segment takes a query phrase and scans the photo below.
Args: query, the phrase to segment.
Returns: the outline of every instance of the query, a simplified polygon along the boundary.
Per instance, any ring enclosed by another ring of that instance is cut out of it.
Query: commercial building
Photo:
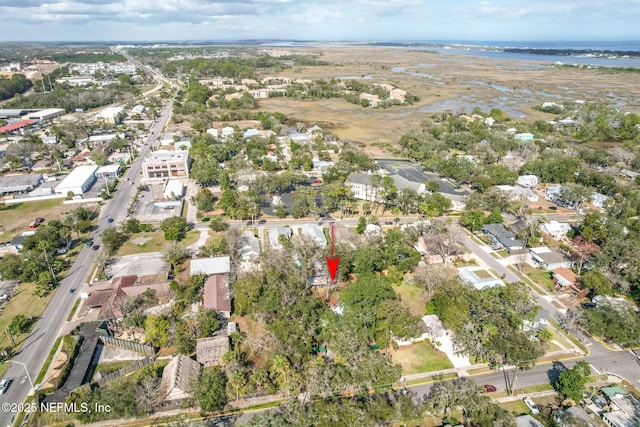
[[[15,194],[26,193],[31,191],[39,185],[42,181],[42,174],[23,174],[21,175],[14,175],[0,176],[0,195]]]
[[[51,108],[29,113],[27,117],[32,120],[38,121],[38,122],[51,120],[56,117],[63,116],[66,112],[64,109],[56,108]]]
[[[0,109],[0,119],[17,119],[21,117],[21,116],[25,114],[26,110],[22,109]]]
[[[189,168],[190,160],[188,151],[178,151],[158,150],[153,152],[143,161],[142,165],[143,179],[183,178],[189,176]]]
[[[194,259],[190,260],[190,274],[203,274],[207,276],[219,274],[228,274],[231,268],[229,256],[223,256],[221,257],[214,257]]]
[[[96,180],[96,172],[99,168],[96,166],[78,166],[61,181],[55,189],[56,194],[63,195],[67,195],[70,191],[75,195],[82,195],[89,190]]]
[[[117,178],[122,166],[118,164],[114,164],[112,165],[108,165],[102,166],[97,169],[95,173],[96,178],[106,178],[113,179]]]
[[[123,112],[124,108],[122,107],[110,107],[101,111],[95,116],[96,120],[101,121],[108,124],[118,124],[122,119]]]
[[[184,195],[184,188],[183,183],[177,180],[168,180],[165,185],[163,193],[163,198],[166,200],[180,200]]]
[[[0,127],[0,134],[14,132],[19,130],[21,131],[26,127],[33,125],[35,122],[31,120],[21,120],[16,122],[8,124],[4,126]]]

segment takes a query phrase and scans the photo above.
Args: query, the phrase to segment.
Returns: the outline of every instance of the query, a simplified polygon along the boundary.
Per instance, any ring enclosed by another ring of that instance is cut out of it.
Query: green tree
[[[212,211],[216,200],[216,198],[210,190],[206,188],[199,188],[197,195],[191,198],[191,203],[195,205],[199,211]]]
[[[596,270],[590,270],[581,276],[580,281],[584,289],[589,290],[592,298],[598,295],[611,295],[613,292],[612,284],[602,273]]]
[[[584,361],[580,361],[571,369],[562,371],[554,384],[554,388],[562,395],[576,402],[580,401],[585,390],[585,386],[591,374],[591,371],[588,362]]]
[[[170,332],[171,322],[167,317],[154,315],[149,315],[145,321],[145,331],[147,342],[156,347],[167,347],[171,342]]]
[[[12,318],[8,326],[9,331],[14,335],[24,333],[28,331],[31,326],[32,322],[29,318],[22,314],[18,314]]]
[[[138,219],[134,218],[130,218],[122,224],[122,229],[125,233],[130,234],[135,234],[140,232],[141,230],[140,226],[140,222]]]
[[[112,227],[107,229],[103,231],[101,238],[102,238],[102,242],[108,254],[114,254],[121,247],[123,243],[127,241],[127,235],[118,231],[117,229]]]
[[[359,219],[358,223],[355,230],[357,234],[363,234],[366,229],[367,224],[366,219],[364,216],[360,216]]]
[[[165,218],[160,225],[160,229],[164,231],[165,239],[168,240],[179,241],[185,238],[186,233],[189,229],[189,226],[185,218],[181,216],[173,216],[175,217]]]
[[[208,412],[215,412],[219,411],[225,407],[227,403],[227,395],[226,391],[228,378],[218,365],[213,367],[205,368],[193,387],[194,395],[199,405],[201,410]]]
[[[214,231],[219,232],[227,230],[229,227],[228,223],[225,222],[222,218],[222,217],[217,216],[212,218],[211,219],[209,223],[209,228]]]

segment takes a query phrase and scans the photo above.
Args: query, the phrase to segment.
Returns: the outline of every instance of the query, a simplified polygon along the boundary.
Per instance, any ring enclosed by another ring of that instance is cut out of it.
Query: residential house
[[[326,247],[327,243],[326,237],[322,228],[314,224],[303,224],[300,228],[302,235],[310,238],[315,241],[316,245],[321,248]]]
[[[280,240],[281,236],[284,236],[285,239],[290,240],[293,234],[293,230],[289,227],[277,227],[279,228],[269,229],[268,232],[268,237],[271,249],[281,249],[282,247]]]
[[[545,189],[545,198],[550,201],[554,202],[561,197],[563,186],[559,184],[554,184]]]
[[[504,286],[504,282],[501,280],[491,276],[486,278],[480,278],[476,272],[469,269],[463,268],[458,270],[458,275],[461,280],[466,283],[473,286],[475,289],[480,290],[491,288],[498,286]]]
[[[557,292],[571,292],[580,293],[581,291],[579,281],[579,276],[569,269],[565,267],[560,267],[553,270],[552,276],[552,280],[554,284],[554,290]]]
[[[49,145],[53,145],[58,143],[58,141],[57,136],[45,136],[47,135],[41,137],[41,138],[44,144]]]
[[[572,228],[570,224],[566,223],[560,223],[557,221],[553,220],[546,223],[539,224],[539,228],[541,232],[547,234],[555,240],[559,240],[565,237]]]
[[[610,406],[611,410],[601,414],[603,422],[612,427],[636,427],[640,425],[640,402],[633,396],[618,386],[613,386],[600,389]]]
[[[620,172],[620,176],[627,179],[632,180],[636,180],[640,175],[640,173],[627,169],[622,169]]]
[[[121,165],[117,164],[107,165],[99,167],[95,172],[96,178],[104,178],[113,179],[117,178],[121,170]]]
[[[548,310],[540,309],[536,315],[533,321],[525,320],[523,322],[522,328],[525,332],[529,331],[536,332],[546,328],[548,324],[548,320],[550,313]]]
[[[544,427],[544,425],[536,419],[530,415],[522,415],[517,417],[516,418],[516,427]]]
[[[101,121],[108,124],[119,124],[122,120],[124,108],[122,107],[108,107],[101,111],[95,116],[96,120]]]
[[[562,427],[569,427],[578,425],[585,427],[597,427],[594,421],[582,406],[573,406],[555,412],[554,417],[557,423]]]
[[[222,364],[222,359],[225,353],[227,353],[230,349],[229,335],[219,335],[211,337],[196,339],[196,360],[205,367],[208,367]]]
[[[252,231],[245,231],[240,234],[238,240],[237,249],[237,255],[244,261],[253,261],[259,258],[260,252],[260,244],[259,240]]]
[[[163,370],[160,386],[162,401],[169,403],[177,403],[185,399],[193,397],[191,390],[193,381],[198,377],[201,368],[200,363],[183,354],[179,354],[171,360]]]
[[[36,162],[35,162],[31,168],[34,171],[41,171],[50,170],[52,167],[52,161],[47,159],[43,159]]]
[[[228,272],[223,274],[215,274],[208,277],[204,283],[203,298],[203,308],[218,311],[224,318],[229,318],[231,314],[231,300],[229,282],[229,276]]]
[[[231,272],[230,256],[223,256],[221,257],[211,257],[194,259],[190,260],[189,274],[204,274],[205,276],[209,276],[219,274],[227,274]]]
[[[461,245],[449,242],[449,235],[446,233],[440,233],[438,234],[428,234],[420,236],[415,247],[418,252],[423,256],[427,264],[450,264],[461,258],[466,260],[468,258],[468,254]],[[445,254],[446,259],[442,257]]]
[[[538,183],[538,177],[535,175],[521,175],[523,176],[519,176],[516,182],[519,186],[530,188],[535,187]]]
[[[221,134],[223,138],[228,138],[233,136],[235,132],[235,130],[233,127],[227,126],[225,127],[223,127],[221,131]]]
[[[213,136],[214,138],[218,138],[219,137],[219,133],[218,129],[214,128],[210,128],[206,130],[206,133]]]
[[[523,200],[527,200],[531,202],[537,202],[539,198],[538,196],[531,188],[519,186],[503,185],[499,185],[495,187],[509,196],[511,200],[516,200],[520,201]]]
[[[545,270],[554,270],[561,267],[570,268],[574,262],[566,255],[545,246],[546,247],[541,247],[531,248],[530,251],[531,259],[535,267],[541,268]]]
[[[608,198],[607,196],[600,193],[595,192],[591,194],[591,204],[595,207],[601,209],[605,209]]]
[[[258,129],[253,128],[249,128],[248,130],[247,128],[243,134],[244,139],[246,140],[250,139],[255,136],[260,136],[260,131],[259,133]]]
[[[148,157],[143,160],[142,164],[143,180],[155,179],[178,178],[185,178],[189,176],[190,157],[187,151],[178,151],[158,150],[150,153]]]
[[[501,224],[485,224],[482,229],[485,234],[491,237],[496,247],[505,249],[510,253],[520,253],[525,250],[525,246],[523,242],[517,239],[515,235]]]
[[[393,338],[397,345],[401,347],[406,346],[429,339],[432,342],[437,342],[439,338],[445,336],[446,330],[442,322],[437,315],[432,314],[423,316],[417,326],[418,326],[422,333],[417,337],[411,337],[403,339]]]

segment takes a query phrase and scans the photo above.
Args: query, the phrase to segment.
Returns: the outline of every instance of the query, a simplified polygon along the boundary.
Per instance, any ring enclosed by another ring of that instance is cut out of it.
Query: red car
[[[496,392],[497,390],[495,386],[489,384],[485,384],[483,387],[485,392],[488,393]]]

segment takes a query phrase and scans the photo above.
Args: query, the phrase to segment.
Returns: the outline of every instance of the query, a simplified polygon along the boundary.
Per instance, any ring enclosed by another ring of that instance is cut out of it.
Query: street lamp
[[[20,362],[13,360],[9,360],[9,362],[15,363],[20,365],[23,366],[24,369],[29,382],[31,387],[31,389],[28,394],[30,396],[32,396],[35,392],[35,388],[28,371],[26,364],[22,363],[24,362]]]

